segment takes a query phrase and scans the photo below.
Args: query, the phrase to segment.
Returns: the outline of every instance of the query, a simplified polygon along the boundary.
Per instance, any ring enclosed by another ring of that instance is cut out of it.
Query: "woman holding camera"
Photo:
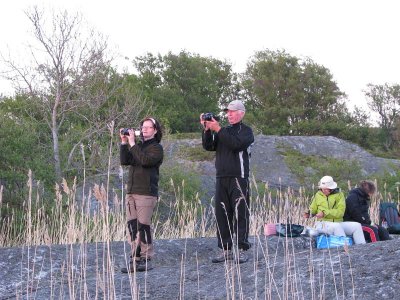
[[[127,268],[120,269],[124,273],[128,273],[136,271],[144,271],[152,269],[151,259],[154,255],[154,250],[152,241],[151,224],[151,219],[158,197],[159,168],[163,160],[163,149],[160,143],[162,137],[162,133],[160,123],[155,119],[151,117],[147,117],[140,122],[141,129],[140,141],[136,143],[135,132],[133,129],[127,129],[128,136],[121,128],[120,133],[121,142],[120,151],[120,157],[121,165],[129,166],[129,175],[127,184],[126,207],[126,212],[128,228],[130,235],[130,240],[132,249],[131,254],[131,259]]]
[[[319,191],[314,195],[309,212],[304,214],[304,218],[309,218],[311,215],[317,217],[316,228],[320,233],[339,236],[352,235],[355,244],[364,244],[366,243],[361,225],[360,223],[354,222],[343,222],[343,218],[346,208],[346,204],[344,194],[339,189],[331,176],[323,176],[318,184]]]

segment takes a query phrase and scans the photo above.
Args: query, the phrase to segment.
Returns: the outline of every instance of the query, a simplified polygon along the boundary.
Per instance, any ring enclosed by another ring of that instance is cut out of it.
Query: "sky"
[[[367,109],[366,100],[363,92],[369,84],[400,83],[400,46],[399,39],[400,19],[398,15],[400,4],[395,0],[372,1],[368,0],[247,0],[243,1],[231,0],[115,0],[111,1],[93,0],[16,0],[0,2],[0,53],[24,53],[31,28],[24,11],[34,5],[47,9],[66,9],[72,12],[80,12],[89,24],[107,37],[110,44],[121,56],[130,58],[118,62],[119,66],[130,69],[132,58],[149,53],[157,54],[178,53],[183,50],[203,56],[212,57],[229,61],[236,72],[243,72],[250,57],[257,51],[266,50],[284,50],[291,55],[301,58],[309,57],[315,62],[329,69],[340,89],[347,94],[349,109],[356,105]],[[12,93],[11,85],[0,78],[0,94],[6,95]]]

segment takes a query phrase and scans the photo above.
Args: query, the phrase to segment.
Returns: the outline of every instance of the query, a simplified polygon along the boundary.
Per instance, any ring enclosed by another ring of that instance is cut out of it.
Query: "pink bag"
[[[268,224],[264,224],[264,232],[265,236],[277,235],[276,234],[276,224],[274,223],[270,223]]]

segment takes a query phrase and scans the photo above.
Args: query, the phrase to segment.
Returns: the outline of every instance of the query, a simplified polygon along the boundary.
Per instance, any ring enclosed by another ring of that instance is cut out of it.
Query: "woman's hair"
[[[143,126],[143,123],[146,121],[151,121],[154,127],[157,131],[154,137],[159,144],[162,138],[162,127],[158,120],[155,119],[155,118],[148,116],[149,117],[146,117],[140,122],[140,126]]]
[[[374,182],[369,180],[362,180],[358,185],[358,187],[366,193],[368,194],[372,193],[373,195],[376,191],[376,186]]]

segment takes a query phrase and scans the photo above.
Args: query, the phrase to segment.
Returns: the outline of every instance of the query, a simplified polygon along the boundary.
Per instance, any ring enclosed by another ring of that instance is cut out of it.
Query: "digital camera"
[[[121,134],[127,136],[131,135],[129,133],[129,129],[133,129],[131,128],[124,128],[121,130]],[[140,136],[140,132],[141,134],[140,130],[136,129],[134,129],[134,135],[136,136]]]
[[[209,113],[203,113],[202,116],[202,120],[205,121],[212,121],[213,117],[216,121],[219,121],[219,116],[218,116],[211,112],[207,112]]]

